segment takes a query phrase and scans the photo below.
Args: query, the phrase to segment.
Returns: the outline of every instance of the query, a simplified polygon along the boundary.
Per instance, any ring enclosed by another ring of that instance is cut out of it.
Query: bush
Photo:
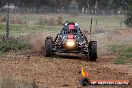
[[[63,23],[62,17],[58,17],[57,19],[53,18],[48,18],[40,17],[36,24],[39,25],[46,25],[51,26],[62,25]]]
[[[6,22],[6,17],[4,16],[5,17],[0,17],[0,21],[1,23]]]
[[[30,48],[30,44],[26,41],[19,39],[8,39],[10,40],[3,39],[5,40],[0,40],[0,52],[7,52],[11,50],[18,51],[16,50],[21,50],[25,48]]]
[[[50,26],[54,26],[58,24],[57,23],[55,19],[54,18],[50,18],[49,20],[48,18],[48,24],[46,25]]]
[[[128,27],[132,27],[132,15],[131,17],[127,17],[126,21],[125,19],[125,23]]]
[[[59,16],[57,19],[57,25],[62,25],[63,24],[63,20],[62,16]]]
[[[74,23],[74,20],[70,19],[71,20],[68,20],[64,23]]]
[[[43,25],[47,23],[47,19],[43,18],[45,17],[40,17],[36,24],[41,25]]]
[[[24,20],[16,16],[14,17],[12,17],[11,22],[13,24],[25,24]]]
[[[132,2],[130,3],[129,4],[127,8],[127,20],[126,18],[125,23],[128,27],[132,27]]]

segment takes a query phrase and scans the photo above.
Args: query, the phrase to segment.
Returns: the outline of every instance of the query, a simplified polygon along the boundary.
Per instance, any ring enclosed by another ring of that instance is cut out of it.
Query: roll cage
[[[66,25],[63,28],[60,34],[66,35],[65,34],[73,34],[73,35],[79,35],[81,33],[81,31],[78,25],[72,25],[73,27],[71,27],[71,24]],[[70,28],[71,27],[71,28]]]

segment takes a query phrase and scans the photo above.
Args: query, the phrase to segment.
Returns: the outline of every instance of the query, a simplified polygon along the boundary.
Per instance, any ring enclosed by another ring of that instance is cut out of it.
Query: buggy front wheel
[[[47,36],[45,41],[44,54],[46,57],[50,57],[53,53],[52,51],[53,45],[53,37],[49,36]]]
[[[97,57],[97,42],[95,41],[90,41],[89,44],[88,49],[89,47],[89,57],[90,61],[96,61]]]

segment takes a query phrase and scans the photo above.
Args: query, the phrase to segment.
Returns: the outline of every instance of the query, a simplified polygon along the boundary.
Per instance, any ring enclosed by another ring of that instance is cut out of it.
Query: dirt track
[[[81,78],[80,70],[82,66],[83,67],[89,72],[90,78],[91,79],[127,79],[132,80],[132,66],[126,65],[115,65],[111,63],[111,62],[107,60],[107,63],[105,60],[106,59],[114,59],[114,56],[109,56],[109,58],[105,57],[105,58],[101,58],[96,62],[89,62],[91,61],[86,62],[85,59],[85,58],[70,56],[66,56],[69,58],[62,59],[61,60],[62,56],[59,56],[59,59],[55,58],[45,59],[44,58],[39,56],[38,57],[30,56],[32,57],[27,56],[27,57],[20,55],[20,56],[8,56],[4,58],[0,61],[0,73],[2,77],[7,76],[11,78],[11,79],[29,81],[27,82],[31,82],[34,80],[36,84],[40,86],[45,88],[50,87],[54,87],[56,88],[61,87],[78,88],[76,87],[82,88],[80,84],[79,85],[79,81]],[[125,86],[121,88],[131,88],[132,86]],[[120,88],[122,87],[120,86],[113,86],[116,88]],[[106,87],[110,88],[114,88],[112,87],[108,86]],[[102,86],[98,88],[102,88],[104,86]],[[5,59],[8,58],[9,58],[10,57],[10,59]],[[104,61],[102,61],[103,59],[104,59]]]
[[[79,82],[80,78],[81,80],[81,75],[80,71],[81,67],[84,67],[89,73],[90,80],[91,79],[127,79],[132,81],[132,65],[117,65],[113,64],[113,60],[117,59],[116,58],[116,55],[112,54],[104,54],[100,55],[97,61],[98,62],[93,62],[87,61],[86,62],[85,57],[81,56],[65,55],[61,55],[55,56],[51,58],[47,58],[37,54],[36,52],[30,52],[29,50],[29,53],[12,53],[8,55],[2,56],[1,55],[0,64],[0,78],[7,77],[14,80],[23,80],[26,82],[32,83],[34,81],[39,87],[46,88],[58,88],[62,87],[77,88],[82,88],[82,87]],[[132,83],[131,85],[121,86],[90,86],[87,88],[132,88]]]

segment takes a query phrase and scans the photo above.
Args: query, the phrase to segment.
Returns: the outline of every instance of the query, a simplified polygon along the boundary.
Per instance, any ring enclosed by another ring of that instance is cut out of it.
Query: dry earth
[[[130,40],[130,36],[132,38],[131,33],[127,31],[123,32],[122,31],[117,34],[113,36],[109,37],[110,35],[107,34],[103,35],[105,34],[96,35],[97,42],[98,41],[100,41],[98,45],[99,49],[99,56],[97,62],[86,61],[84,56],[80,55],[62,55],[60,54],[56,56],[54,56],[50,58],[43,57],[42,55],[35,52],[28,51],[13,53],[15,52],[10,53],[7,55],[2,55],[0,61],[0,75],[1,79],[6,78],[20,82],[33,83],[33,82],[41,88],[66,88],[64,87],[73,88],[83,88],[80,84],[81,75],[80,70],[83,66],[85,70],[89,72],[89,78],[92,79],[126,79],[132,81],[132,65],[119,65],[113,64],[113,62],[116,58],[115,54],[108,53],[104,50],[107,48],[101,48],[108,45],[109,38],[111,41],[116,41],[115,37],[119,37],[117,39],[118,41],[120,36],[122,38],[120,38],[122,42],[124,41]],[[115,85],[111,86],[112,85],[104,86],[89,86],[85,88],[132,88],[132,84],[128,85],[124,85],[120,86]],[[15,86],[11,87],[8,87],[13,83],[8,83],[5,88],[15,88],[13,87],[19,88]],[[36,87],[31,87],[25,86],[27,87],[18,87],[21,88],[34,88]],[[131,44],[132,40],[131,39],[131,42],[129,41]]]

